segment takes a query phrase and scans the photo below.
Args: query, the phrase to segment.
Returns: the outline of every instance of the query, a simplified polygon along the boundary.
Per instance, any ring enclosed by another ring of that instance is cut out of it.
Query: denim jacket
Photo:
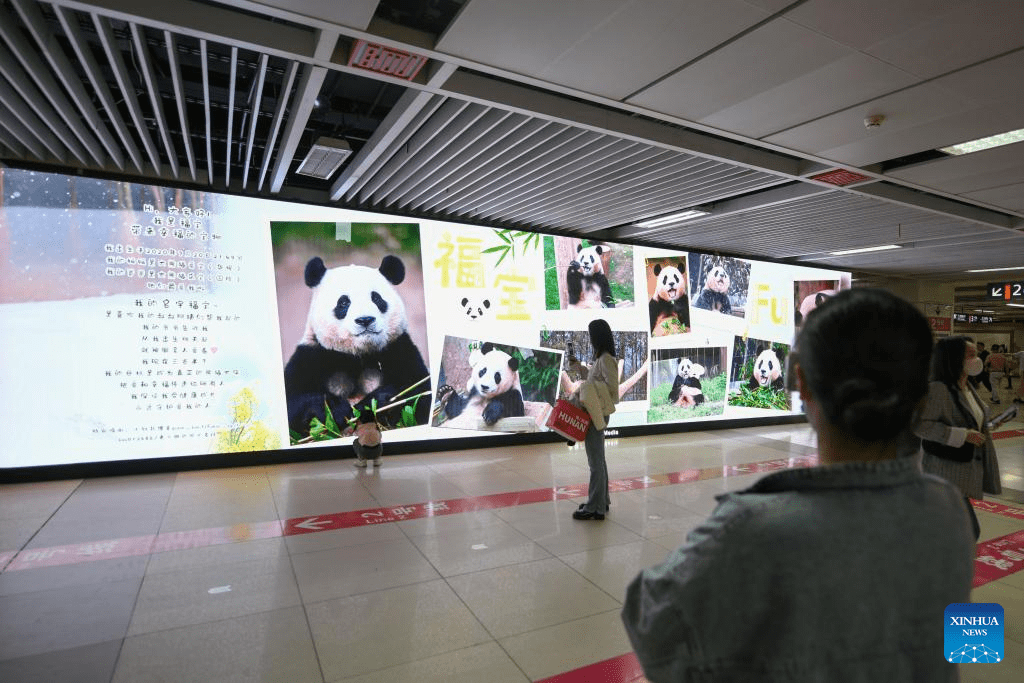
[[[641,572],[629,585],[621,617],[648,679],[653,682],[755,681],[761,683],[808,681],[877,683],[957,681],[959,671],[943,657],[943,618],[947,604],[969,601],[973,570],[974,542],[962,496],[944,480],[922,473],[913,458],[859,462],[783,471],[766,476],[747,489],[718,497],[719,505],[708,520],[689,534],[686,544],[670,554],[663,564]]]

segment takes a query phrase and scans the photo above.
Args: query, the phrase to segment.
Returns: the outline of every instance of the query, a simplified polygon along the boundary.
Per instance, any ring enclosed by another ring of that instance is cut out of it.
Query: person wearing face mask
[[[933,351],[929,392],[914,433],[922,439],[922,467],[924,471],[944,478],[957,487],[965,498],[976,538],[980,535],[980,528],[969,499],[982,500],[984,493],[1001,494],[1001,483],[995,449],[988,426],[991,418],[987,407],[967,378],[981,373],[983,366],[972,340],[961,335],[938,340]]]

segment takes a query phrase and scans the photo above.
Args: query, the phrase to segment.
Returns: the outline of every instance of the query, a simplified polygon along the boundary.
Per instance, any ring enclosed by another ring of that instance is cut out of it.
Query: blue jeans
[[[584,441],[590,472],[588,499],[582,508],[586,511],[604,515],[608,510],[609,499],[609,483],[605,452],[603,431],[596,428],[590,424],[585,435]]]

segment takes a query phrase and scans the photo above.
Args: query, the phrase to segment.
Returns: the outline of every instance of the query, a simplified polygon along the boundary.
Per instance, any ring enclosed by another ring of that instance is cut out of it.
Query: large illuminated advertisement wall
[[[250,452],[349,444],[359,415],[371,414],[386,427],[386,442],[462,438],[542,431],[552,405],[579,385],[592,358],[586,327],[594,317],[606,318],[615,332],[620,368],[620,403],[609,428],[792,415],[799,410],[784,387],[785,358],[801,317],[837,289],[849,286],[849,273],[571,238],[14,169],[0,171],[0,469],[234,452],[241,464]]]

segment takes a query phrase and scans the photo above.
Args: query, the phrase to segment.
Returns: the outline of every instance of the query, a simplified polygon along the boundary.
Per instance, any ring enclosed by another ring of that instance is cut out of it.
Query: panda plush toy
[[[730,286],[730,277],[724,266],[716,265],[711,268],[706,275],[704,288],[695,303],[697,307],[707,310],[730,314],[732,310],[728,294]]]
[[[803,321],[810,312],[825,302],[836,294],[835,290],[821,290],[804,298],[795,314],[795,322],[796,326],[801,326]]]
[[[670,404],[675,404],[685,407],[693,407],[701,404],[705,401],[699,377],[703,376],[706,370],[702,365],[693,362],[687,358],[682,358],[677,369],[677,375],[668,398]]]
[[[312,258],[305,267],[305,284],[313,290],[304,336],[284,368],[289,425],[291,430],[306,436],[312,417],[325,421],[325,404],[339,424],[355,415],[349,399],[359,399],[354,407],[361,412],[370,408],[375,399],[378,407],[389,404],[398,393],[428,377],[429,373],[420,353],[408,334],[404,303],[393,286],[401,283],[405,276],[404,263],[394,255],[384,256],[379,269],[353,265],[328,269],[320,257]],[[402,413],[399,409],[379,413],[379,423],[392,427]],[[425,424],[429,416],[429,401],[421,400],[417,405],[416,418],[417,424]],[[429,380],[417,386],[418,391],[429,390]]]
[[[478,350],[474,349],[470,355],[471,374],[466,386],[466,395],[460,395],[448,384],[438,389],[438,400],[443,404],[446,416],[451,419],[466,413],[480,415],[487,426],[492,426],[501,418],[525,416],[525,409],[518,372],[519,360],[487,343]]]
[[[491,302],[487,299],[471,299],[465,296],[461,301],[461,307],[467,319],[473,321],[484,317],[490,308]]]
[[[655,264],[653,271],[656,278],[656,285],[654,294],[649,303],[649,313],[651,332],[653,333],[656,326],[664,320],[674,318],[688,330],[690,326],[689,313],[689,301],[682,272],[674,266],[667,266],[663,267],[659,264]]]
[[[582,245],[577,245],[577,258],[570,262],[566,276],[566,282],[570,308],[613,308],[614,303],[609,282],[605,274],[601,255],[607,250],[599,245],[584,248]]]
[[[758,354],[755,360],[752,375],[747,384],[750,389],[767,388],[774,390],[783,390],[785,385],[782,362],[776,352],[770,348],[758,347]]]

